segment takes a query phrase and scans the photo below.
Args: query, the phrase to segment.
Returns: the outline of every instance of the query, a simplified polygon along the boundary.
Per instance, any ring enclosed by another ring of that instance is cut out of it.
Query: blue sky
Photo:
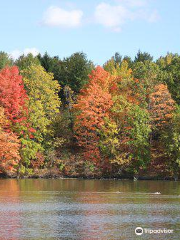
[[[51,55],[57,55],[61,58],[68,56],[77,51],[82,51],[86,53],[89,59],[93,60],[97,64],[102,64],[108,59],[117,51],[123,55],[128,55],[134,58],[135,55],[139,49],[150,52],[156,58],[169,52],[180,53],[180,1],[176,0],[172,1],[168,0],[99,0],[90,0],[92,1],[80,0],[69,1],[61,0],[32,0],[28,1],[20,0],[13,1],[9,0],[4,1],[0,0],[0,29],[1,37],[0,41],[1,45],[0,51],[6,51],[16,58],[19,54],[31,52],[35,54],[38,52],[44,53],[46,51]]]

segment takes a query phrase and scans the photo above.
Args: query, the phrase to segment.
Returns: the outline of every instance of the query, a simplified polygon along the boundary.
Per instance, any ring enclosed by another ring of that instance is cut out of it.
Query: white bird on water
[[[153,194],[158,194],[156,195],[162,194],[160,192],[156,192]]]
[[[134,178],[133,180],[136,181],[139,179],[135,177]]]

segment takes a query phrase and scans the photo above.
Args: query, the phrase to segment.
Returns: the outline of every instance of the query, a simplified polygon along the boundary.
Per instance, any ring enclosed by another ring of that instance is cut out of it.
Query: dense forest
[[[139,51],[134,59],[117,53],[102,66],[97,66],[82,52],[75,53],[69,57],[61,59],[57,56],[52,57],[47,53],[35,57],[31,54],[20,56],[17,60],[13,60],[6,52],[0,52],[0,172],[1,176],[18,177],[28,176],[33,177],[64,176],[71,177],[137,177],[142,176],[178,178],[180,171],[180,55],[169,53],[156,60],[148,53]]]

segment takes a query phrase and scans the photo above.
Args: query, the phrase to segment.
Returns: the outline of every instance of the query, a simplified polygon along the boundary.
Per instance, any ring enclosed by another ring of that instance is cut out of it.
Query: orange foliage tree
[[[152,126],[152,128],[164,129],[170,122],[173,116],[173,113],[175,109],[175,103],[173,99],[172,99],[168,89],[166,85],[162,84],[157,84],[154,88],[154,89],[153,93],[150,94],[149,99],[149,110],[151,118]]]
[[[20,160],[19,151],[18,153],[19,149],[20,146],[18,138],[13,132],[9,131],[9,128],[7,132],[8,122],[5,117],[4,112],[4,110],[1,106],[0,109],[0,172],[6,173],[9,172],[15,171],[14,166],[17,165]]]
[[[81,91],[79,95],[77,100],[77,104],[75,104],[74,108],[77,113],[75,121],[75,126],[74,126],[76,134],[76,138],[79,146],[83,147],[84,151],[84,159],[91,160],[99,164],[100,159],[99,140],[99,131],[104,124],[104,118],[109,116],[109,111],[113,104],[112,97],[110,93],[110,90],[112,86],[113,81],[113,77],[111,77],[109,73],[99,66],[95,70],[94,69],[89,77],[89,82]]]

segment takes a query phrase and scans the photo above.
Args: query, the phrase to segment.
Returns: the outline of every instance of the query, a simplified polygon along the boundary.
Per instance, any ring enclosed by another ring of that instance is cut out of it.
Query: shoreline
[[[171,177],[147,177],[139,177],[135,179],[131,177],[88,177],[82,176],[82,177],[64,176],[56,176],[52,175],[50,176],[18,176],[14,177],[4,176],[0,176],[0,180],[3,179],[18,179],[16,180],[23,179],[54,179],[71,180],[114,180],[131,181],[166,181],[180,182],[180,179],[175,179]]]
[[[85,179],[96,180],[125,180],[138,181],[136,180],[144,181],[142,180],[151,181],[180,181],[180,173],[174,174],[170,172],[164,171],[159,171],[157,172],[148,170],[144,171],[138,170],[140,171],[135,173],[125,172],[125,171],[120,173],[106,172],[101,172],[96,170],[92,171],[73,171],[63,171],[59,169],[56,167],[51,167],[53,168],[48,168],[36,169],[29,171],[29,169],[23,172],[16,170],[18,171],[1,172],[0,175],[0,179],[82,179],[87,180]]]

